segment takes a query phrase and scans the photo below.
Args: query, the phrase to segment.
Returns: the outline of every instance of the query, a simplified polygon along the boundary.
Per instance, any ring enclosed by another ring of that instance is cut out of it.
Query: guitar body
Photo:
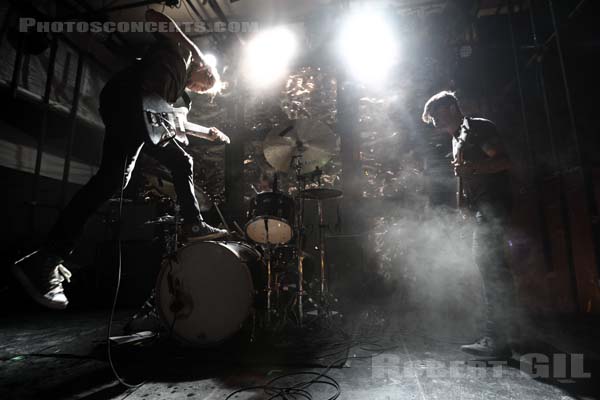
[[[154,93],[150,94],[146,94],[142,96],[142,108],[144,124],[148,135],[148,139],[155,145],[164,146],[172,139],[176,139],[185,145],[189,144],[185,132],[177,123],[175,112],[187,112],[186,108],[174,108],[159,95]]]
[[[230,142],[228,137],[222,132],[215,128],[207,128],[197,124],[189,122],[187,119],[188,109],[184,107],[173,107],[159,95],[153,93],[151,94],[146,94],[142,96],[142,112],[144,125],[150,142],[158,146],[166,146],[170,140],[176,140],[187,146],[189,144],[188,135],[214,142],[227,144]]]

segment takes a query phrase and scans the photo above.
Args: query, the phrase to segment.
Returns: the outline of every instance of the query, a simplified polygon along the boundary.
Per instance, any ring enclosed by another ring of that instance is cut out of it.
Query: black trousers
[[[147,141],[147,136],[141,121],[141,103],[138,96],[134,95],[130,89],[116,88],[107,85],[100,96],[100,111],[105,127],[105,134],[102,159],[99,170],[81,190],[75,194],[51,230],[46,248],[52,253],[64,257],[70,253],[88,218],[107,200],[120,190],[122,185],[127,186],[141,150],[161,163],[171,171],[173,182],[183,218],[188,223],[199,223],[202,219],[198,203],[194,193],[193,174],[193,159],[176,141],[172,141],[164,148],[158,147]]]
[[[505,229],[508,222],[508,209],[507,205],[488,202],[480,202],[472,208],[475,213],[476,223],[473,233],[472,249],[474,261],[480,271],[483,283],[486,314],[485,329],[485,335],[490,336],[498,340],[507,340],[514,326],[515,297],[514,284],[504,252],[505,234]]]

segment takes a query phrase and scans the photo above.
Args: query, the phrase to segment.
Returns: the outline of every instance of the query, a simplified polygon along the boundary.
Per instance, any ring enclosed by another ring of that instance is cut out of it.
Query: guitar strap
[[[191,107],[192,103],[191,99],[187,92],[184,90],[181,95],[180,97],[181,97],[185,104],[185,107],[189,110],[187,111],[191,111]]]

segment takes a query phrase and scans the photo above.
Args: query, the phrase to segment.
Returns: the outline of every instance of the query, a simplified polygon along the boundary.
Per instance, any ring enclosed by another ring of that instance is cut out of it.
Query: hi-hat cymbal
[[[143,224],[147,225],[174,224],[175,224],[175,217],[171,215],[167,214],[156,218],[152,220],[147,221]]]
[[[163,196],[167,196],[173,199],[177,198],[174,186],[171,176],[159,169],[148,169],[143,172],[150,189]],[[202,212],[210,210],[211,206],[211,202],[198,185],[194,184],[194,190],[200,209]]]
[[[319,200],[338,198],[342,196],[342,191],[336,189],[324,188],[312,188],[310,189],[303,190],[298,193],[298,197],[306,199]]]
[[[339,150],[339,139],[327,125],[319,120],[307,119],[294,120],[288,127],[278,127],[270,132],[265,139],[263,150],[265,157],[269,164],[277,170],[283,172],[293,171],[294,157],[301,156],[302,165],[301,174],[313,172],[317,167],[323,167]]]
[[[119,198],[111,198],[107,200],[107,202],[112,204],[116,203],[120,203],[121,201],[121,199]],[[132,200],[127,198],[123,198],[122,201],[124,203],[131,203],[134,201]]]

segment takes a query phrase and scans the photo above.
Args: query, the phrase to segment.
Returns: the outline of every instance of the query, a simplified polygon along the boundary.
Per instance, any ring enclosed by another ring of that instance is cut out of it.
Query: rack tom
[[[293,199],[288,195],[278,192],[263,192],[258,194],[252,199],[248,213],[249,222],[247,223],[245,228],[247,236],[254,242],[262,244],[283,244],[288,242],[292,239],[293,233],[293,224],[295,216],[295,204]]]

